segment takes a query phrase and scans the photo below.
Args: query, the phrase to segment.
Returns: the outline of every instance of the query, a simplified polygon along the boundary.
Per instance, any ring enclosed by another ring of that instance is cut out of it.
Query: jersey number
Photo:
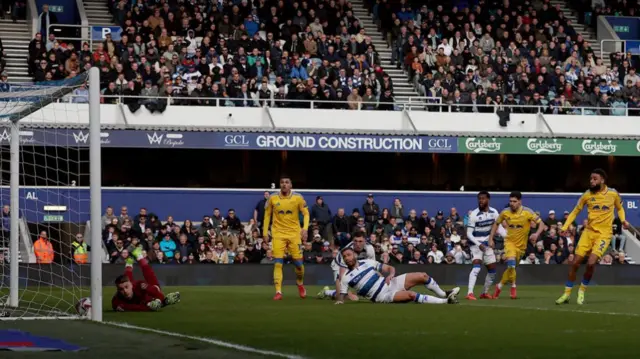
[[[606,245],[606,241],[605,240],[601,240],[599,247],[600,252],[601,251],[604,251]]]

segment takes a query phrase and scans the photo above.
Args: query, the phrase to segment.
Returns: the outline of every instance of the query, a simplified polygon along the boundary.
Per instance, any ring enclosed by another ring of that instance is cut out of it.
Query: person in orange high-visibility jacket
[[[72,244],[73,254],[73,258],[76,264],[88,264],[88,251],[90,251],[90,246],[87,245],[82,234],[76,234],[76,240]]]
[[[39,236],[38,240],[35,241],[34,246],[34,251],[36,258],[37,263],[42,264],[48,264],[53,263],[54,257],[54,252],[52,244],[48,238],[46,231],[42,231]]]

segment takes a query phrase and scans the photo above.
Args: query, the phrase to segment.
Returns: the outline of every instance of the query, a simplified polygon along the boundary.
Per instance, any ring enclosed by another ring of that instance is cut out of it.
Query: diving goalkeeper
[[[142,255],[142,250],[138,248],[131,252],[131,256],[127,260],[125,274],[118,276],[115,281],[117,291],[112,300],[112,307],[114,311],[125,312],[158,311],[164,306],[176,304],[180,302],[180,292],[169,293],[165,296],[161,290],[159,283],[151,267]],[[134,258],[136,258],[143,274],[144,281],[135,281],[133,277],[133,270]]]

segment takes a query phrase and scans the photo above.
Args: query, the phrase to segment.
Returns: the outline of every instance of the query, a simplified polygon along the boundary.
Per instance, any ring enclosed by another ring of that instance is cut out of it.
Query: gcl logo
[[[250,145],[249,141],[245,138],[245,135],[227,135],[224,137],[225,147],[249,147]]]

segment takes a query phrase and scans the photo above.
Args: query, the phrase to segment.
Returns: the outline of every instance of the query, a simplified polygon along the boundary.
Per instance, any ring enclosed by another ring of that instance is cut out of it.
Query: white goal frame
[[[92,248],[90,252],[90,288],[92,308],[89,318],[94,321],[101,322],[103,309],[102,280],[102,263],[101,250],[102,246],[101,221],[101,155],[100,126],[100,73],[98,67],[94,67],[89,70],[89,108],[90,186],[90,209],[91,237],[89,242]],[[20,189],[20,117],[11,119],[10,128],[11,137],[10,142],[10,221],[12,230],[10,232],[10,261],[9,265],[10,277],[10,288],[7,306],[13,308],[19,308],[20,294],[20,264],[17,259],[19,255]],[[72,316],[50,317],[46,316],[34,317],[29,315],[22,317],[0,318],[12,320],[21,319],[29,320],[38,319],[72,319]]]

